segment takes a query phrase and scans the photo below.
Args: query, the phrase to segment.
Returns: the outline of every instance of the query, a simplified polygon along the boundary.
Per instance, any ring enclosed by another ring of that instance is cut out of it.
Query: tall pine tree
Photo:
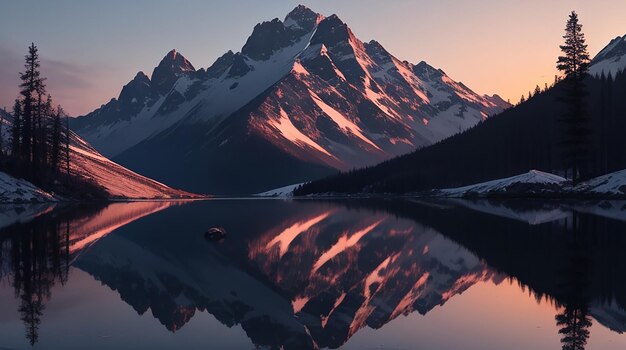
[[[37,118],[40,111],[41,100],[40,97],[45,95],[45,78],[42,77],[39,70],[40,64],[37,47],[32,43],[29,49],[29,53],[25,57],[25,71],[20,74],[21,83],[20,86],[20,93],[22,97],[22,115],[23,121],[21,127],[21,152],[23,160],[29,165],[34,161],[33,153],[34,133],[36,130],[38,120]]]
[[[566,176],[569,168],[572,172],[572,182],[576,184],[590,172],[586,164],[590,134],[588,122],[588,113],[585,99],[587,95],[585,80],[587,76],[589,61],[589,56],[584,34],[576,12],[572,11],[567,22],[564,35],[565,43],[560,46],[562,53],[557,62],[557,69],[563,72],[566,91],[563,100],[566,106],[566,111],[562,118],[564,127],[562,145]]]

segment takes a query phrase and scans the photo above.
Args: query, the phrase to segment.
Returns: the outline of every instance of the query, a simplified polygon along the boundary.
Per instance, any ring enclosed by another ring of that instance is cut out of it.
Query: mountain
[[[295,191],[296,195],[304,195],[316,193],[356,193],[360,192],[397,193],[426,191],[437,188],[453,188],[527,173],[531,169],[559,175],[563,175],[564,163],[563,156],[564,124],[561,117],[565,113],[563,99],[567,90],[562,82],[535,96],[527,101],[505,111],[464,132],[460,133],[431,146],[391,160],[383,162],[376,166],[334,176],[305,185]],[[626,139],[622,136],[626,126],[626,119],[620,117],[626,113],[626,74],[622,71],[610,79],[605,75],[590,75],[586,80],[589,117],[586,125],[591,134],[587,148],[589,156],[584,167],[589,178],[621,170],[626,168]],[[606,61],[596,58],[590,68],[592,72],[599,70]]]
[[[99,151],[124,165],[168,184],[202,193],[254,193],[316,178],[343,170],[370,165],[436,142],[468,128],[510,106],[498,96],[482,96],[425,62],[414,64],[399,60],[376,41],[362,42],[337,15],[325,17],[299,5],[282,20],[277,19],[257,24],[239,53],[227,52],[206,69],[197,70],[179,53],[172,51],[163,59],[150,78],[141,72],[121,90],[120,96],[93,112],[74,121],[72,127]]]
[[[626,34],[622,37],[618,37],[614,39],[603,49],[595,56],[591,63],[590,74],[597,76],[603,75],[614,77],[620,72],[624,71],[626,68]]]
[[[111,199],[158,199],[191,198],[197,195],[184,191],[171,188],[163,184],[136,173],[112,161],[98,152],[87,142],[75,133],[71,131],[70,142],[70,165],[72,173],[92,182],[104,190]],[[31,200],[35,201],[58,200],[54,195],[48,193],[23,180],[18,180],[0,172],[0,178],[4,176],[4,185],[0,184],[0,192],[4,191],[4,195],[0,194],[0,201],[16,201]],[[2,130],[2,140],[8,140],[13,119],[9,113],[2,113],[4,124]]]

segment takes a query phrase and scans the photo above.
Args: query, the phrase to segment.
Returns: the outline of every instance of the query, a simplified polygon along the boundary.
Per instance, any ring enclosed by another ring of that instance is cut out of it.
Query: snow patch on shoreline
[[[470,194],[484,195],[491,193],[506,193],[511,186],[522,185],[536,185],[540,186],[545,185],[561,185],[568,181],[565,178],[552,174],[536,170],[532,170],[526,173],[506,178],[489,181],[470,185],[456,188],[442,189],[438,191],[443,195],[449,197],[464,196]]]
[[[259,197],[291,197],[293,196],[293,192],[296,188],[302,184],[303,183],[300,183],[296,184],[290,185],[260,193],[254,195],[254,196]]]
[[[37,202],[53,202],[59,200],[54,195],[46,192],[36,186],[28,181],[22,179],[18,179],[10,175],[0,171],[0,203],[14,203]]]

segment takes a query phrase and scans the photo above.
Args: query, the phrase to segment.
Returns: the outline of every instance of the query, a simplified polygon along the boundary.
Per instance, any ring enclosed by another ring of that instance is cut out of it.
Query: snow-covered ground
[[[37,202],[49,202],[59,200],[54,195],[46,192],[29,182],[22,179],[18,179],[3,172],[0,172],[0,203],[14,203]]]
[[[460,187],[438,190],[437,193],[447,197],[461,197],[473,195],[478,196],[484,196],[492,194],[505,194],[514,189],[521,189],[523,186],[525,191],[533,193],[538,190],[557,187],[567,182],[565,178],[552,174],[536,170],[532,170],[526,173],[506,178]]]
[[[432,193],[438,196],[447,197],[478,197],[494,195],[519,194],[519,195],[544,193],[545,194],[558,194],[576,197],[575,196],[599,198],[605,198],[626,197],[626,169],[596,177],[581,183],[573,188],[569,181],[559,176],[552,174],[535,170],[532,170],[527,173],[511,177],[484,182],[461,187],[435,190]]]
[[[578,192],[593,194],[604,194],[614,196],[621,196],[626,195],[626,169],[600,176],[587,181],[579,185],[574,189]]]
[[[286,186],[268,191],[256,194],[253,196],[262,197],[289,197],[293,196],[293,192],[296,188],[302,184],[303,183],[298,183],[300,184],[295,184]]]

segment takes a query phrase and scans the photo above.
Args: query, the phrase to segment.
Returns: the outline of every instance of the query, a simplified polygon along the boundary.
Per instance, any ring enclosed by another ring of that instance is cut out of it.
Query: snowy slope
[[[78,135],[72,132],[70,150],[70,161],[72,173],[91,180],[106,190],[112,199],[157,199],[192,198],[198,196],[184,191],[173,189],[163,184],[129,170],[103,156]],[[0,196],[0,202],[13,201],[45,201],[56,200],[53,195],[45,192],[26,181],[15,179],[0,172],[0,191],[5,190]],[[10,115],[6,113],[3,131],[6,137],[11,126],[12,120]]]
[[[438,193],[450,197],[461,197],[471,195],[475,195],[480,196],[498,193],[500,194],[509,192],[518,188],[524,187],[526,195],[536,190],[540,190],[564,184],[567,180],[559,176],[535,170],[532,170],[527,173],[518,175],[512,177],[475,184],[457,188],[445,189],[439,190]]]
[[[584,182],[577,186],[575,190],[582,193],[598,194],[602,194],[610,196],[621,196],[626,195],[626,169],[597,177]]]
[[[301,185],[301,183],[297,184],[295,184],[286,186],[279,188],[274,189],[260,193],[259,193],[254,196],[263,197],[289,197],[293,196],[293,192],[297,187]]]
[[[204,192],[214,192],[224,188],[250,185],[251,192],[308,180],[315,174],[329,173],[328,169],[346,170],[359,166],[369,165],[438,141],[467,128],[509,106],[497,96],[481,96],[424,62],[414,65],[396,58],[375,41],[364,43],[357,38],[343,21],[334,15],[327,18],[300,5],[282,21],[277,19],[257,25],[240,53],[227,52],[208,68],[192,71],[188,62],[177,52],[175,62],[170,51],[158,67],[170,67],[170,76],[178,77],[167,92],[154,74],[149,78],[141,72],[123,89],[119,97],[91,113],[74,121],[73,128],[104,155],[161,181]],[[258,176],[213,178],[207,167],[214,167],[225,173],[251,173],[256,170]],[[158,165],[162,160],[186,169],[176,174]],[[285,171],[276,171],[277,176],[269,176],[269,164],[277,164],[276,168],[294,169],[291,176]],[[263,162],[249,158],[260,147],[266,148]],[[162,155],[158,158],[148,156],[154,152]]]
[[[592,61],[589,70],[590,74],[597,76],[603,75],[615,77],[620,72],[624,71],[626,68],[626,34],[622,37],[618,37],[612,40],[604,49],[600,51]]]
[[[0,172],[0,203],[13,203],[36,202],[49,202],[59,200],[54,195],[46,192],[26,180],[15,178],[3,172]]]
[[[84,178],[90,179],[106,190],[112,198],[121,199],[159,199],[192,198],[198,196],[187,192],[171,188],[161,183],[138,174],[125,168],[103,156],[77,135],[73,133],[71,149],[71,163],[72,172],[79,175]]]

